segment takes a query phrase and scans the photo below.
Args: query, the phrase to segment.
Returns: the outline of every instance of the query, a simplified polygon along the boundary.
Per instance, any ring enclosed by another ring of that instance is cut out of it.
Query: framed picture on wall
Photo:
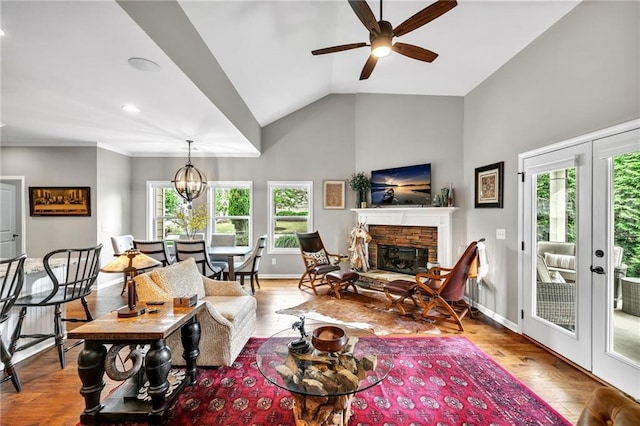
[[[345,209],[345,181],[333,180],[324,180],[323,205],[324,209]]]
[[[90,201],[90,187],[29,187],[29,203],[31,216],[91,216]]]
[[[503,208],[503,176],[504,162],[500,162],[481,167],[475,169],[475,208]]]

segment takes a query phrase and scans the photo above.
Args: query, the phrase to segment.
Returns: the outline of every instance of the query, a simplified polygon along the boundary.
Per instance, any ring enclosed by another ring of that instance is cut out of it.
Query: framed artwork
[[[90,187],[29,187],[29,203],[31,216],[91,216],[90,201]]]
[[[323,205],[324,209],[345,209],[345,181],[331,180],[324,181]]]
[[[499,162],[475,169],[475,208],[503,208],[503,176],[504,162]]]

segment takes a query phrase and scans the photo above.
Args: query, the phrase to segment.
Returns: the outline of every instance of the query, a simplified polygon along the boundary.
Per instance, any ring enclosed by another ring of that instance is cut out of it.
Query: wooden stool
[[[406,312],[403,306],[404,301],[409,298],[417,308],[418,304],[414,297],[417,291],[417,285],[415,282],[400,280],[394,280],[384,285],[384,291],[386,296],[389,300],[389,302],[385,307],[387,310],[395,306],[405,316]],[[394,295],[399,297],[395,298],[394,299]]]
[[[346,289],[350,286],[352,286],[355,293],[358,294],[357,287],[355,283],[359,279],[359,275],[357,272],[349,270],[348,271],[342,270],[333,271],[326,274],[325,277],[327,281],[331,287],[327,294],[331,294],[331,292],[334,292],[337,299],[341,298],[340,294],[340,290]]]

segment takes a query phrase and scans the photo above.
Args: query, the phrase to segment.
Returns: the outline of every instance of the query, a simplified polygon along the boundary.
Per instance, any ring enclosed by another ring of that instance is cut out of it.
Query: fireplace
[[[419,248],[413,247],[382,244],[378,244],[377,249],[377,269],[406,274],[415,275],[420,272],[427,272],[428,266],[429,252],[428,248]]]
[[[369,258],[372,269],[377,269],[377,244],[384,244],[428,249],[428,262],[437,263],[446,267],[452,267],[455,262],[453,255],[453,236],[452,217],[458,207],[447,207],[407,208],[396,207],[392,208],[375,208],[353,209],[358,215],[358,223],[365,223],[373,240],[368,244]]]

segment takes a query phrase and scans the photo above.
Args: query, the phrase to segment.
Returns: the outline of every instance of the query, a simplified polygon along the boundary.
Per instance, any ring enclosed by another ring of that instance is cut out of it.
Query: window
[[[209,200],[211,221],[209,227],[212,233],[236,234],[235,245],[248,247],[253,244],[252,235],[252,223],[251,219],[252,205],[252,182],[226,182],[221,181],[210,183],[208,194]]]
[[[272,181],[268,183],[269,197],[269,252],[284,253],[299,253],[298,244],[295,232],[311,232],[313,227],[312,218],[312,198],[313,183],[308,181],[302,182],[280,182]]]
[[[182,228],[173,221],[177,212],[181,207],[183,203],[183,199],[178,194],[170,182],[148,182],[147,187],[148,201],[148,229],[147,234],[150,239],[158,239],[173,240],[178,238],[182,232]]]

